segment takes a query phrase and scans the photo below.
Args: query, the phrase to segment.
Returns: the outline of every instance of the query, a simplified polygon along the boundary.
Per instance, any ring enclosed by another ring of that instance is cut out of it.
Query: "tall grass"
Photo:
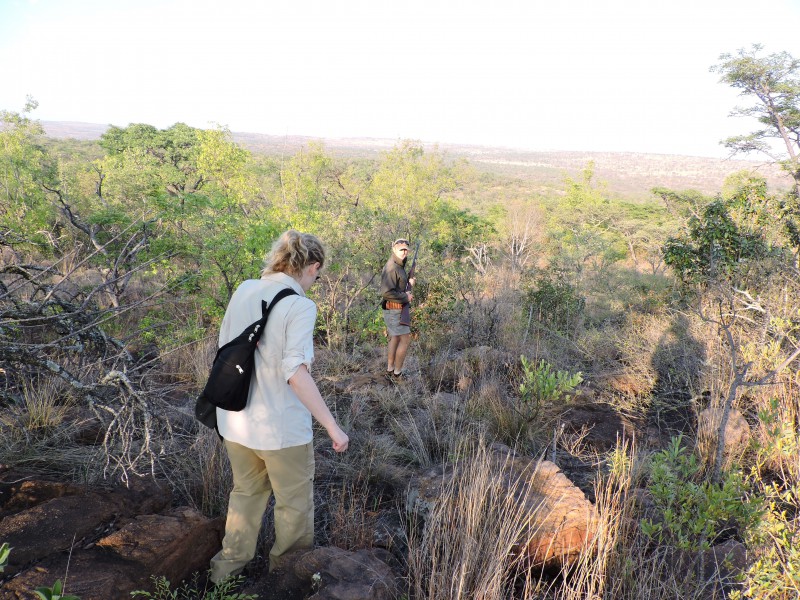
[[[330,524],[327,540],[328,545],[352,551],[360,549],[373,547],[378,515],[377,506],[381,503],[381,498],[374,498],[368,485],[364,483],[353,482],[345,484],[331,492],[328,502],[328,516]]]
[[[64,393],[63,385],[55,379],[50,378],[33,381],[27,381],[23,383],[23,401],[17,424],[21,429],[33,435],[47,435],[64,422],[71,409],[71,403]]]
[[[597,477],[595,487],[595,506],[598,516],[597,534],[580,554],[576,562],[564,572],[563,586],[553,589],[553,597],[559,600],[582,600],[586,598],[625,598],[625,591],[636,577],[630,567],[635,556],[624,551],[627,543],[635,538],[636,525],[635,504],[633,490],[641,475],[640,465],[628,442],[623,441],[610,453],[608,473]]]
[[[170,468],[166,470],[173,488],[181,499],[205,514],[211,516],[218,516],[226,514],[229,494],[233,484],[231,469],[223,444],[215,432],[201,426],[197,435],[183,453],[173,455],[170,461]]]
[[[533,518],[515,498],[528,492],[533,477],[527,476],[509,483],[503,469],[498,467],[490,449],[483,441],[463,440],[457,454],[464,457],[454,464],[452,477],[445,478],[436,502],[431,505],[423,519],[412,515],[408,523],[408,573],[410,592],[415,600],[502,599],[511,597],[520,561],[516,554],[520,540]],[[524,582],[525,589],[536,587],[536,582]]]
[[[74,479],[82,481],[94,481],[97,477],[91,473],[100,459],[99,454],[94,448],[75,445],[73,439],[81,422],[75,415],[73,403],[61,381],[53,378],[40,378],[23,383],[21,401],[6,407],[0,407],[0,463],[27,469],[31,472],[62,477],[67,473],[72,473]]]

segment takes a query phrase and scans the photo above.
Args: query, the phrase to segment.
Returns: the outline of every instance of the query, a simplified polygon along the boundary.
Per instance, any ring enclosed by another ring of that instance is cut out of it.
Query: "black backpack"
[[[216,408],[232,411],[240,411],[246,406],[254,364],[255,349],[264,329],[271,310],[279,301],[288,296],[297,294],[293,289],[285,288],[278,293],[269,305],[262,299],[262,318],[247,327],[242,333],[219,349],[213,361],[208,380],[202,392],[196,400],[195,415],[200,422],[210,428],[216,429]]]

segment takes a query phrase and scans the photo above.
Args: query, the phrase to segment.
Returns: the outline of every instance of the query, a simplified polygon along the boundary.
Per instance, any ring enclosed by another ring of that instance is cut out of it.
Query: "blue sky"
[[[272,0],[0,0],[0,109],[21,110],[28,93],[39,102],[34,118],[124,125],[143,121],[163,128],[179,121],[201,128],[220,124],[236,131],[328,137],[370,137],[503,146],[539,150],[626,151],[725,157],[719,139],[749,130],[753,125],[727,115],[740,100],[708,70],[722,54],[761,42],[767,52],[787,51],[800,58],[800,0],[676,0],[660,3],[631,0],[424,1]]]

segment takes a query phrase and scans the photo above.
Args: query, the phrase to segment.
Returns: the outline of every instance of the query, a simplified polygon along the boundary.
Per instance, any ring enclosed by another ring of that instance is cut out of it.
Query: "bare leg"
[[[399,340],[394,355],[394,373],[398,373],[402,372],[402,369],[411,340],[411,333],[398,336],[392,338],[393,342],[395,339]]]
[[[397,349],[400,342],[400,336],[391,336],[389,341],[388,348],[387,368],[387,372],[393,371],[395,370],[396,356]]]

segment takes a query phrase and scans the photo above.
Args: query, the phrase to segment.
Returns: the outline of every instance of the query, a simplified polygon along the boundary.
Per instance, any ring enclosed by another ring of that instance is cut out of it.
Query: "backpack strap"
[[[266,323],[270,313],[276,304],[286,297],[293,295],[297,295],[297,292],[290,288],[285,288],[278,292],[269,304],[266,301],[262,300],[262,317],[259,321],[259,326],[256,330],[257,335],[260,336],[261,331]]]
[[[297,295],[297,292],[290,288],[284,288],[275,295],[271,302],[267,305],[266,301],[262,301],[262,314],[268,314],[277,303],[281,300],[288,296],[293,295]]]

